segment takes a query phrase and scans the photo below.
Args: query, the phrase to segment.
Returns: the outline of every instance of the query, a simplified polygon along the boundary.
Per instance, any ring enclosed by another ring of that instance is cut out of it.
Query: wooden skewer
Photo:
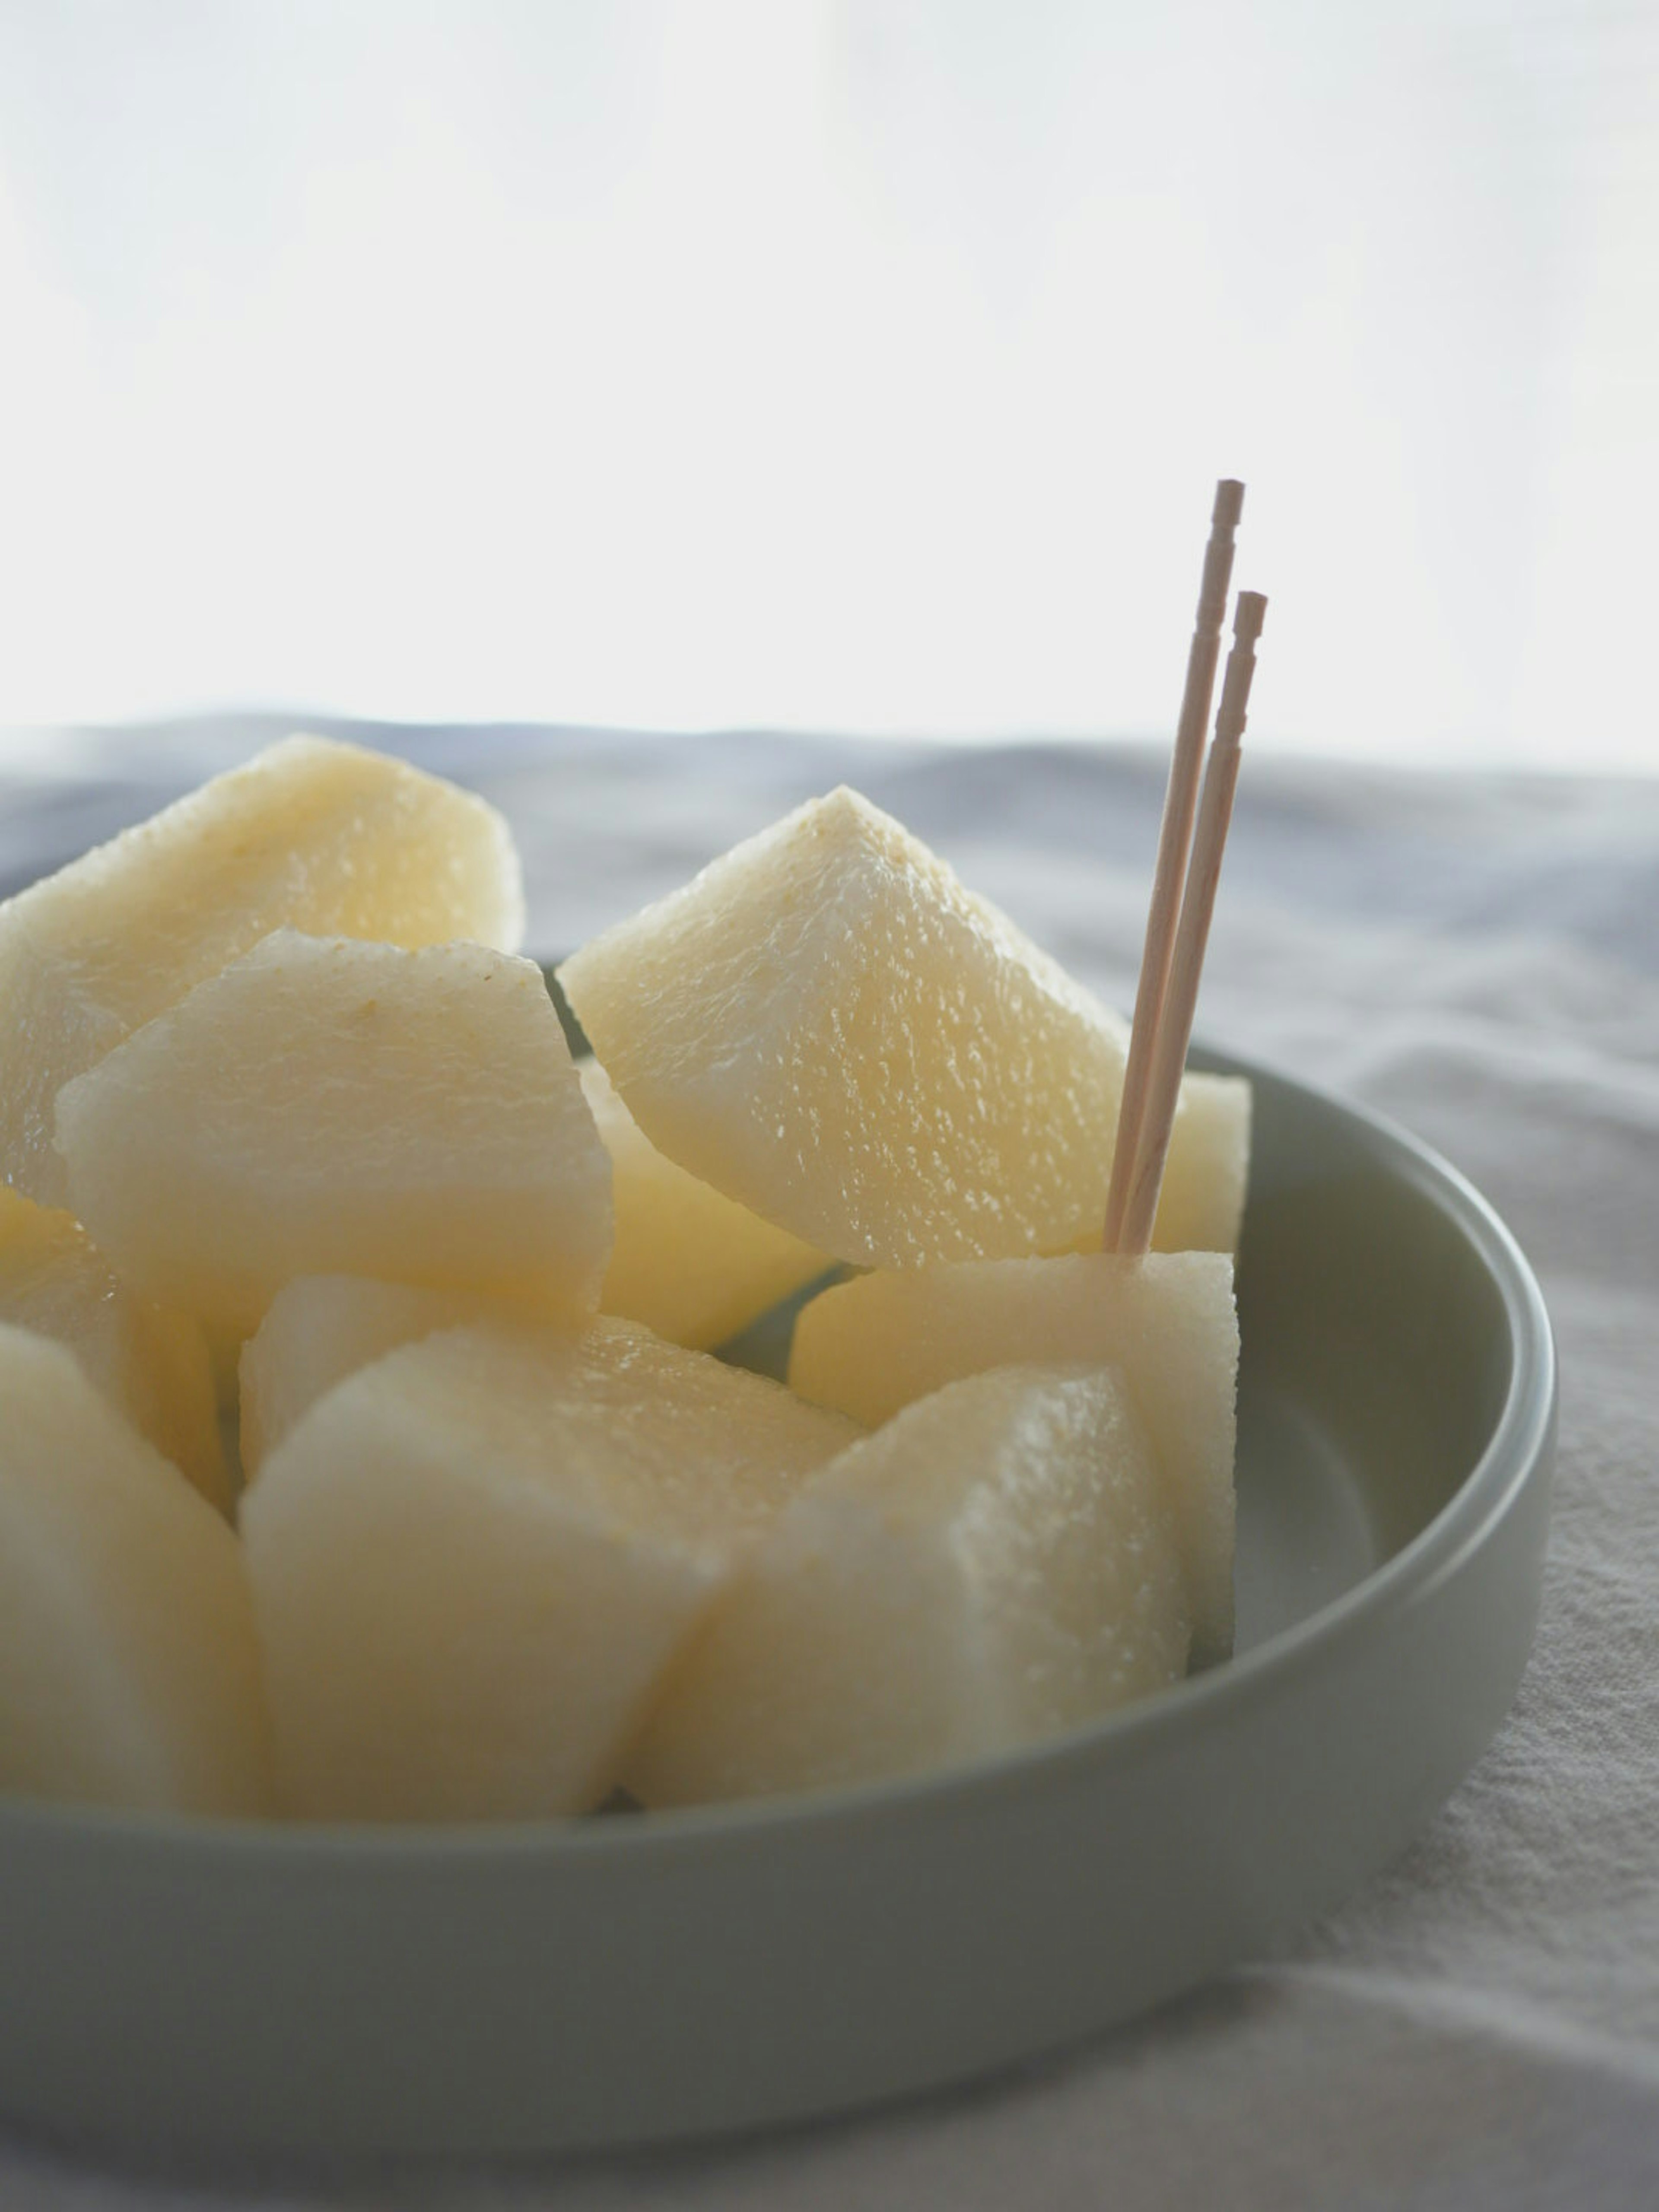
[[[1242,513],[1245,486],[1235,479],[1218,483],[1165,799],[1112,1165],[1103,1242],[1105,1250],[1118,1249],[1143,1121],[1149,1073],[1169,978],[1176,924],[1187,867],[1234,552],[1234,537]]]
[[[1117,1249],[1137,1257],[1149,1249],[1195,1006],[1237,782],[1257,641],[1267,604],[1263,595],[1243,591],[1237,600],[1233,642],[1225,671],[1214,737],[1206,769],[1197,826],[1170,966],[1169,986],[1152,1055],[1144,1118]]]

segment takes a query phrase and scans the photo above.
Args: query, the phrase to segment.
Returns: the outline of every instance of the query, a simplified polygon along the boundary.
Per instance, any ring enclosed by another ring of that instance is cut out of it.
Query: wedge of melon
[[[0,1792],[125,1808],[207,1814],[258,1815],[270,1809],[269,1740],[251,1604],[240,1547],[227,1523],[107,1402],[64,1345],[0,1324]]]
[[[1012,1747],[1089,1720],[1181,1678],[1191,1639],[1188,1595],[1170,1509],[1152,1454],[1127,1391],[1112,1371],[1006,1368],[969,1377],[915,1402],[830,1462],[782,1512],[674,1669],[626,1766],[627,1785],[649,1807],[854,1784]]]
[[[1066,1243],[1078,1231],[1078,1188],[1109,1152],[1126,1059],[1124,1026],[896,822],[844,788],[805,806],[716,861],[684,889],[596,939],[562,966],[559,978],[614,1085],[651,1142],[689,1172],[841,1261],[886,1267],[1026,1253]]]
[[[219,1429],[213,1379],[204,1333],[198,1322],[134,1291],[118,1277],[78,1224],[66,1212],[39,1206],[15,1191],[0,1188],[0,1321],[64,1343],[106,1398],[222,1512],[229,1510],[230,1485]]]
[[[115,1045],[280,926],[416,946],[467,938],[514,951],[523,939],[524,908],[518,858],[505,824],[482,800],[397,762],[349,744],[297,737],[280,744],[0,906],[0,994],[8,1013],[0,1040],[0,1175],[47,1205],[66,1203],[66,1186],[53,1143],[53,1105],[61,1085],[95,1065]]]
[[[834,1265],[828,1255],[769,1223],[670,1161],[645,1137],[597,1061],[580,1065],[582,1087],[611,1161],[616,1222],[615,1241],[601,1297],[601,1311],[639,1322],[665,1338],[693,1348],[713,1349],[743,1330],[758,1316]]]
[[[604,1319],[580,1334],[492,1324],[441,1332],[391,1352],[323,1395],[270,1454],[243,1502],[242,1518],[276,1727],[280,1788],[288,1810],[305,1815],[380,1820],[530,1818],[579,1812],[605,1796],[664,1670],[744,1553],[809,1475],[857,1434],[845,1419],[806,1406],[777,1384],[663,1342],[631,1324]]]
[[[75,1211],[120,1268],[160,1298],[248,1336],[282,1285],[295,1275],[348,1272],[447,1290],[483,1291],[570,1313],[592,1310],[611,1241],[610,1169],[539,970],[532,963],[463,944],[413,951],[279,932],[133,1036],[60,1094],[57,1123]]]
[[[871,1274],[825,1291],[805,1306],[795,1326],[790,1384],[807,1400],[842,1410],[871,1428],[890,1419],[902,1407],[969,1374],[1018,1363],[1112,1365],[1121,1373],[1146,1427],[1170,1492],[1191,1595],[1195,1663],[1224,1657],[1231,1649],[1236,1387],[1239,1343],[1230,1257],[1211,1253],[1155,1254],[1137,1261],[1098,1253]]]

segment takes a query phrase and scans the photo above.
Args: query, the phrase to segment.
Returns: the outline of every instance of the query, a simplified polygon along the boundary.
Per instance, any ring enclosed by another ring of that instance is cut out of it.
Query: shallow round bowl
[[[1240,1281],[1238,1649],[1231,1662],[1104,1723],[1016,1755],[875,1789],[743,1808],[549,1826],[395,1832],[220,1826],[107,1817],[0,1801],[0,2108],[50,2129],[143,2141],[335,2151],[514,2151],[685,2137],[843,2109],[986,2072],[1109,2025],[1279,1942],[1297,1923],[1334,1906],[1412,1838],[1480,1753],[1510,1704],[1534,1634],[1556,1404],[1551,1335],[1537,1285],[1513,1239],[1482,1198],[1422,1146],[1371,1116],[1256,1067],[1212,1059],[1255,1082],[1256,1139]]]

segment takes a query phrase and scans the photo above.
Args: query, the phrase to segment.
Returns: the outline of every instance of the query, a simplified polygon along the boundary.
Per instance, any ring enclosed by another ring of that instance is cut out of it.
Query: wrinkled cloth
[[[1181,2207],[1601,2208],[1659,2203],[1659,783],[1441,778],[1248,757],[1200,1009],[1202,1036],[1381,1107],[1449,1156],[1504,1213],[1540,1274],[1563,1359],[1561,1449],[1540,1629],[1514,1711],[1485,1757],[1404,1858],[1283,1953],[1066,2057],[969,2092],[732,2147],[502,2168],[279,2169],[112,2161],[0,2130],[0,2202],[9,2212],[396,2207],[520,2212],[540,2206],[769,2208]],[[800,799],[847,780],[899,816],[1084,980],[1120,1005],[1131,1001],[1164,769],[1152,750],[1032,746],[961,750],[744,736],[696,741],[525,730],[363,730],[359,734],[477,787],[507,811],[526,854],[532,950],[553,956],[659,893]],[[9,891],[276,732],[250,720],[65,740],[62,774],[0,777],[0,889]]]

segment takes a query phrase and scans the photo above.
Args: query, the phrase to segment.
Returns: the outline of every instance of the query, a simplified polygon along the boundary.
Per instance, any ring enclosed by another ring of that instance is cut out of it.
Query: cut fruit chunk
[[[1174,1507],[1192,1601],[1194,1662],[1208,1663],[1231,1650],[1236,1389],[1239,1340],[1230,1257],[1196,1251],[1130,1259],[1101,1253],[871,1274],[825,1291],[805,1306],[795,1326],[790,1385],[811,1401],[839,1408],[872,1428],[908,1403],[965,1376],[1009,1364],[1111,1365],[1122,1373],[1150,1437]]]
[[[9,1016],[0,1040],[0,1175],[46,1204],[66,1204],[66,1182],[52,1144],[54,1101],[62,1085],[95,1065],[112,1047],[281,926],[416,946],[465,938],[515,951],[523,938],[524,907],[518,855],[502,819],[480,799],[402,763],[345,744],[296,737],[275,746],[0,906],[0,992]]]
[[[674,1670],[626,1767],[625,1784],[648,1808],[850,1784],[1005,1749],[1085,1722],[1181,1678],[1191,1636],[1185,1580],[1155,1461],[1126,1389],[1113,1372],[1009,1368],[970,1377],[913,1404],[817,1474],[739,1571]]]
[[[244,1481],[251,1481],[264,1461],[315,1401],[349,1376],[401,1346],[487,1316],[492,1302],[474,1294],[429,1290],[360,1277],[332,1275],[297,1277],[278,1291],[256,1334],[242,1348],[240,1371],[240,1442]]]
[[[1247,1079],[1188,1073],[1181,1085],[1153,1231],[1153,1249],[1172,1252],[1191,1250],[1237,1253],[1247,1192],[1253,1092]],[[1097,1188],[1093,1184],[1085,1194],[1085,1231],[1079,1249],[1097,1249],[1105,1211],[1104,1194],[1096,1208]]]
[[[0,1322],[28,1330],[67,1346],[99,1391],[219,1510],[229,1510],[230,1486],[218,1424],[216,1395],[206,1342],[200,1324],[185,1314],[167,1310],[123,1284],[70,1214],[39,1206],[16,1192],[0,1187]]]
[[[598,1063],[589,1060],[579,1067],[582,1086],[612,1165],[617,1234],[599,1304],[603,1312],[637,1321],[672,1341],[701,1350],[718,1346],[834,1264],[829,1256],[768,1222],[670,1161],[647,1139]]]
[[[1252,1089],[1247,1079],[1190,1073],[1181,1085],[1152,1234],[1152,1249],[1161,1251],[1212,1251],[1237,1254],[1247,1194],[1252,1103]],[[1058,1249],[1093,1252],[1101,1249],[1104,1207],[1104,1181],[1092,1178],[1083,1195],[1079,1231]]]
[[[678,1169],[644,1139],[596,1061],[578,1063],[583,1090],[611,1157],[617,1229],[599,1310],[650,1327],[656,1334],[696,1349],[714,1348],[825,1270],[829,1260]],[[478,1316],[489,1303],[478,1297],[339,1276],[296,1279],[280,1292],[240,1358],[240,1442],[245,1480],[313,1401],[348,1375],[401,1344]],[[1161,1230],[1173,1205],[1182,1249],[1231,1249],[1237,1239],[1248,1147],[1250,1086],[1241,1079],[1192,1075],[1184,1086],[1158,1218]]]
[[[632,1324],[602,1319],[581,1334],[494,1323],[434,1334],[368,1366],[319,1400],[270,1455],[243,1503],[243,1522],[276,1727],[280,1791],[290,1812],[367,1820],[532,1818],[578,1812],[604,1798],[661,1674],[741,1555],[812,1472],[858,1433],[846,1420],[805,1405],[779,1385],[660,1341]]]
[[[682,890],[600,936],[562,965],[559,978],[612,1082],[652,1144],[694,1175],[837,1259],[891,1267],[1064,1247],[1079,1231],[1079,1191],[1094,1176],[1103,1203],[1125,1060],[1125,1027],[896,823],[844,788],[807,805],[720,859]]]
[[[413,951],[279,932],[129,1039],[60,1094],[57,1120],[75,1210],[116,1264],[158,1297],[248,1336],[278,1289],[295,1275],[347,1271],[435,1288],[494,1292],[567,1313],[592,1310],[611,1243],[610,1170],[540,972],[532,963],[463,944]]]
[[[208,1814],[260,1815],[270,1805],[269,1741],[252,1609],[240,1547],[222,1518],[108,1405],[66,1347],[27,1332],[0,1325],[0,1391],[7,1413],[0,1434],[0,1790],[114,1807]]]

